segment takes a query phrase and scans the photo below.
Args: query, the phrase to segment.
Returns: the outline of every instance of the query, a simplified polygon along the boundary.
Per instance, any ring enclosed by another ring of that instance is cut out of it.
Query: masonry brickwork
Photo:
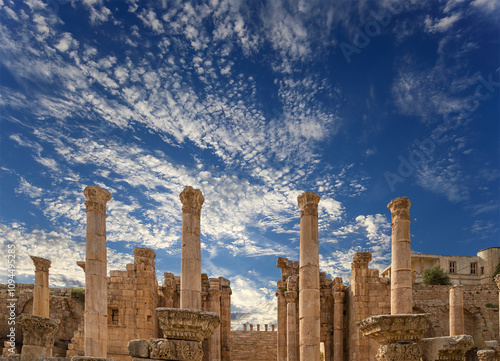
[[[232,331],[231,336],[231,351],[232,361],[277,361],[277,331],[260,331]]]

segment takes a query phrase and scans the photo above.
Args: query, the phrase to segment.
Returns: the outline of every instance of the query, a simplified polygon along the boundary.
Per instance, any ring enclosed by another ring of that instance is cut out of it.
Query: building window
[[[456,262],[454,261],[450,261],[449,264],[449,273],[451,274],[455,274],[456,270]]]
[[[117,309],[111,309],[111,324],[114,325],[118,325],[119,323],[119,310]]]
[[[470,267],[471,267],[470,270],[471,275],[476,275],[477,263],[473,262]]]
[[[481,275],[484,275],[484,266],[481,266],[480,270],[481,268]]]

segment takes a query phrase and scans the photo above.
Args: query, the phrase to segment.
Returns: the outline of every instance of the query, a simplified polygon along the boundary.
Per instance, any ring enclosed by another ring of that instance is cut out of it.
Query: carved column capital
[[[372,260],[372,256],[371,252],[355,252],[353,256],[352,268],[368,268],[368,263]]]
[[[343,292],[334,292],[333,295],[334,299],[334,303],[344,303],[345,295],[345,293]]]
[[[106,203],[112,198],[109,192],[97,186],[89,186],[84,189],[84,194],[87,199],[85,203],[86,207],[86,212],[93,211],[98,212],[106,216]]]
[[[497,286],[499,289],[500,291],[500,274],[497,274],[494,279],[497,285]]]
[[[406,197],[400,197],[392,200],[386,207],[391,211],[392,224],[400,220],[410,220],[410,215],[409,211],[411,204],[410,200]]]
[[[296,302],[297,296],[297,292],[293,291],[287,291],[286,293],[285,291],[285,296],[287,303],[289,303]]]
[[[182,210],[183,213],[188,213],[193,214],[199,217],[201,213],[201,209],[204,202],[204,198],[201,191],[199,189],[195,189],[190,186],[186,186],[186,187],[180,194],[180,200],[183,205]]]
[[[300,195],[299,195],[297,199],[299,207],[301,211],[301,217],[310,215],[313,216],[318,217],[318,204],[321,198],[318,194],[310,192],[306,192]]]
[[[416,342],[404,344],[402,343],[392,343],[381,345],[375,358],[379,361],[396,361],[400,360],[411,361],[421,361],[421,352],[420,348]]]
[[[35,266],[35,271],[49,272],[49,269],[51,265],[51,261],[50,260],[39,257],[34,256],[30,256]]]
[[[27,314],[23,314],[21,318],[21,325],[24,337],[23,342],[24,345],[40,346],[46,348],[51,348],[53,347],[58,326],[55,320],[45,317]]]
[[[185,340],[161,339],[153,339],[150,340],[150,357],[156,359],[176,360],[185,361],[200,361],[203,357],[203,352],[201,342]]]
[[[221,290],[219,289],[214,288],[210,288],[209,291],[209,296],[211,300],[218,300],[220,298],[221,294]]]

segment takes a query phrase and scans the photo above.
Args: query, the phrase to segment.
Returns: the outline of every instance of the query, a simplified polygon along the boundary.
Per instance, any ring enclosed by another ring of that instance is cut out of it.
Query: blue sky
[[[211,277],[223,276],[231,280],[235,328],[243,322],[268,323],[276,321],[275,287],[280,275],[275,259],[280,255],[299,260],[299,211],[296,199],[305,190],[321,195],[319,213],[321,269],[331,276],[348,277],[354,251],[373,251],[372,267],[383,269],[390,261],[390,212],[385,208],[391,199],[407,195],[412,202],[412,250],[425,253],[473,255],[480,249],[499,245],[499,156],[500,6],[497,0],[399,1],[250,1],[226,0],[196,1],[0,0],[1,176],[0,240],[3,250],[9,242],[17,243],[17,282],[33,282],[33,266],[28,254],[52,259],[50,282],[55,288],[83,285],[84,275],[75,262],[85,258],[85,212],[83,190],[87,185],[101,185],[114,196],[108,204],[108,269],[122,269],[133,260],[133,249],[138,246],[154,248],[159,282],[165,272],[180,273],[181,206],[179,194],[187,184],[202,190],[205,200],[202,212],[202,269]]]

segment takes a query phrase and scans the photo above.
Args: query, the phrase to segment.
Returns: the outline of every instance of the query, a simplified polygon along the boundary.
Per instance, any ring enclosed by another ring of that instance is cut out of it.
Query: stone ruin
[[[105,360],[110,357],[116,360],[189,360],[280,361],[423,360],[500,360],[498,308],[483,307],[499,301],[500,275],[495,279],[496,283],[459,286],[415,286],[411,268],[411,255],[409,201],[406,197],[397,198],[388,205],[392,218],[392,259],[391,278],[379,277],[379,271],[369,268],[371,252],[354,253],[349,286],[340,278],[330,278],[319,270],[318,194],[306,192],[298,197],[300,212],[300,260],[295,262],[283,257],[278,258],[277,265],[281,270],[281,279],[277,282],[278,327],[244,325],[242,331],[231,331],[230,282],[222,277],[209,279],[201,270],[200,238],[200,215],[204,198],[200,191],[187,186],[180,196],[183,213],[181,263],[181,276],[165,273],[164,285],[159,286],[156,279],[153,249],[141,248],[134,249],[134,262],[123,271],[112,271],[106,277],[106,204],[111,198],[108,192],[98,187],[87,187],[85,191],[87,211],[87,249],[85,262],[78,262],[86,274],[85,305],[82,321],[63,356],[74,361],[94,359]],[[53,357],[65,350],[58,337],[67,330],[68,311],[57,321],[49,316],[56,312],[48,285],[49,260],[32,256],[36,270],[30,311],[27,293],[20,295],[24,313],[19,319],[23,329],[24,341],[19,360],[65,360]],[[67,307],[73,311],[79,307],[69,303]],[[71,319],[78,320],[78,313]]]

